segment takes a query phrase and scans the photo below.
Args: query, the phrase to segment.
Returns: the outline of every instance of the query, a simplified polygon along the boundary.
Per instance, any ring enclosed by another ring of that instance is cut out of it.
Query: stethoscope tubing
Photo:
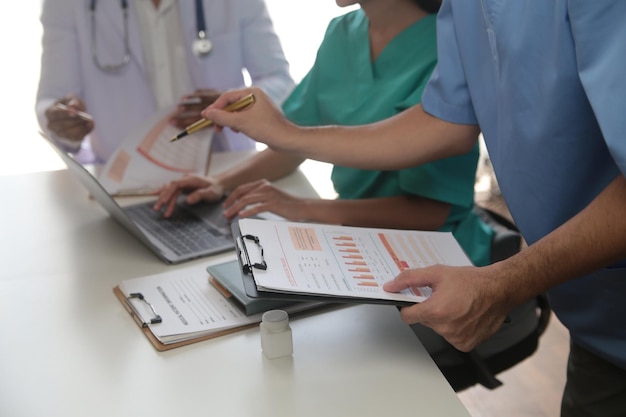
[[[92,57],[95,65],[102,71],[111,73],[119,70],[127,65],[130,61],[130,53],[128,23],[128,0],[120,0],[124,23],[124,53],[120,62],[116,64],[103,64],[98,57],[96,17],[97,0],[90,0],[89,8],[91,23],[91,41]],[[203,0],[196,0],[195,8],[196,12],[197,36],[192,47],[193,52],[198,56],[205,56],[209,54],[213,46],[207,36],[206,25],[204,15]]]
[[[123,15],[124,27],[124,53],[121,62],[114,64],[105,64],[101,63],[98,57],[97,47],[96,8],[97,0],[91,0],[89,9],[91,20],[91,43],[92,57],[95,65],[102,71],[111,73],[119,70],[125,66],[130,62],[130,51],[128,25],[128,4],[127,0],[120,0],[121,7]]]

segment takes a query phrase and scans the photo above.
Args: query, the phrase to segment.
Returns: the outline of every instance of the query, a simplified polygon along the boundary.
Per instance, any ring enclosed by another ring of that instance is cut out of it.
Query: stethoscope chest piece
[[[198,36],[192,43],[192,47],[193,53],[197,56],[204,56],[208,55],[211,51],[213,47],[212,42],[208,39],[203,31],[199,31]]]
[[[194,40],[192,44],[192,50],[195,55],[199,57],[204,57],[208,55],[211,51],[213,47],[212,43],[209,39],[207,35],[206,26],[204,16],[203,0],[196,0],[196,9],[197,31],[197,36]]]

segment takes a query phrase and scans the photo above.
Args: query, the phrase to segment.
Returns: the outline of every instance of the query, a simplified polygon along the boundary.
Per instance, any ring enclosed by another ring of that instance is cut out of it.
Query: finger
[[[248,205],[243,208],[237,213],[235,214],[242,218],[254,216],[260,213],[265,212],[270,212],[275,213],[270,204],[264,203],[257,203],[252,205]]]
[[[401,307],[400,314],[402,321],[408,324],[414,324],[419,323],[426,326],[427,324],[423,318],[422,311],[425,307],[423,306],[426,301],[421,303],[417,303],[411,306],[405,307]]]
[[[432,274],[428,273],[426,268],[415,269],[408,269],[403,271],[391,281],[386,282],[383,286],[383,289],[388,292],[398,292],[408,288],[415,288],[429,286],[433,285],[433,279]]]
[[[245,88],[247,89],[232,90],[226,92],[222,94],[205,110],[209,109],[223,109],[227,106],[254,92],[256,90],[252,88]]]
[[[175,210],[178,198],[182,191],[178,190],[177,191],[167,203],[166,208],[163,215],[166,219],[167,218],[171,217]]]
[[[202,177],[191,175],[189,175],[173,181],[163,186],[159,190],[159,196],[154,206],[154,210],[160,210],[165,205],[169,206],[172,201],[175,206],[176,201],[181,193],[187,190],[194,190],[208,187],[213,185],[210,181]]]
[[[200,201],[215,202],[222,198],[222,193],[214,187],[208,187],[197,190],[193,192],[188,195],[185,201],[189,204],[198,204]]]
[[[237,200],[231,205],[224,210],[224,215],[230,218],[235,216],[239,214],[249,206],[257,205],[263,202],[259,197],[249,193]]]
[[[163,211],[163,217],[168,218],[173,214],[177,199],[177,194],[170,194],[168,189],[165,194],[161,195],[157,200],[153,206],[153,210],[158,212]]]
[[[175,180],[169,183],[177,189],[184,190],[194,190],[208,187],[212,185],[211,181],[203,177],[198,176],[194,175],[187,175],[179,179]]]
[[[245,126],[246,118],[242,117],[242,114],[247,112],[253,105],[240,110],[231,112],[224,110],[224,108],[242,98],[251,91],[262,91],[258,89],[252,88],[250,89],[238,90],[221,95],[214,103],[202,111],[202,116],[208,120],[211,120],[219,131],[224,127],[228,127],[237,132],[240,131],[245,133]]]
[[[240,185],[233,190],[228,196],[222,205],[226,208],[230,207],[234,204],[245,195],[255,189],[259,186],[260,181],[255,181]]]
[[[158,189],[156,192],[158,193],[158,197],[156,201],[153,206],[153,210],[157,211],[161,210],[162,206],[168,201],[170,193],[171,184],[166,184]]]
[[[165,186],[161,188],[159,196],[153,207],[157,211],[161,210],[163,207],[168,205],[173,199],[177,198],[179,190],[179,185],[174,182],[170,182]]]
[[[76,97],[70,97],[67,104],[70,108],[78,109],[80,108],[82,104],[80,100]]]
[[[235,112],[230,112],[218,109],[214,109],[209,107],[201,112],[202,116],[208,120],[212,121],[218,131],[223,130],[224,127],[228,127],[235,132],[245,132],[244,124],[246,120],[241,114],[246,112],[246,109]]]

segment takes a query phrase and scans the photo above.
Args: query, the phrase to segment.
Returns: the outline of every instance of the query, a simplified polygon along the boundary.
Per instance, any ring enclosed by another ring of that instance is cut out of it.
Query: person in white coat
[[[264,89],[279,106],[295,85],[289,73],[289,66],[263,0],[44,0],[41,17],[43,29],[41,73],[37,96],[36,110],[41,128],[83,163],[105,162],[133,129],[162,109],[170,107],[178,109],[171,123],[181,128],[200,118],[199,112],[223,91],[245,85],[244,71],[248,72],[251,83]],[[215,136],[212,150],[218,151],[253,149],[255,143],[243,135],[233,132],[223,132]]]

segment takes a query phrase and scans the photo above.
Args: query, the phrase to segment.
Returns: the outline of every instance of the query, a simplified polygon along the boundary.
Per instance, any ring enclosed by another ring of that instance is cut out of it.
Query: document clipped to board
[[[311,300],[315,299],[333,302],[379,303],[401,305],[409,305],[423,301],[431,294],[430,287],[413,291],[409,289],[399,293],[390,293],[383,290],[382,285],[397,276],[402,270],[440,264],[456,266],[468,266],[471,262],[451,233],[408,230],[380,229],[255,219],[242,219],[232,223],[233,235],[237,240],[237,252],[243,275],[244,287],[248,296],[300,300]]]
[[[263,312],[276,307],[271,303],[259,309],[257,314],[249,314],[236,302],[223,294],[222,289],[210,283],[210,276],[203,264],[161,273],[125,280],[113,289],[114,293],[139,326],[148,339],[159,352],[224,335],[256,326],[261,320]],[[317,307],[321,307],[324,303],[282,303],[281,308],[290,313],[297,313]]]

